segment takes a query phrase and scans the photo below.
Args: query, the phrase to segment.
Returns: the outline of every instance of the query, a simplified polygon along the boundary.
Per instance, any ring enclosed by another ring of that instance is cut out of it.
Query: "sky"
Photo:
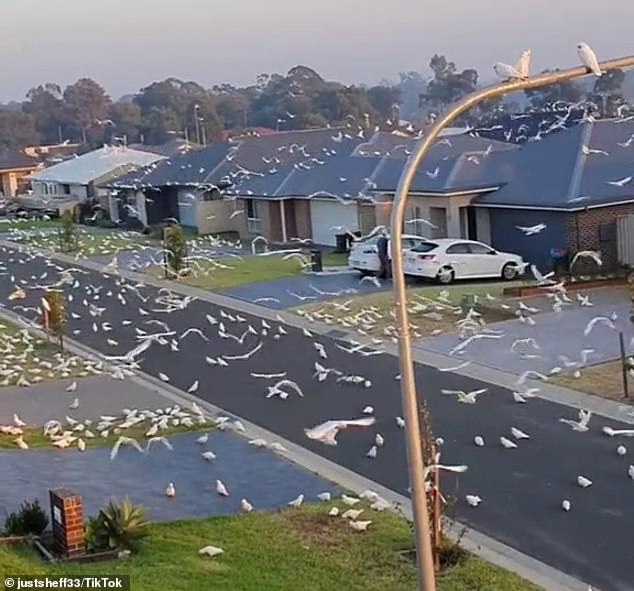
[[[298,63],[314,68],[325,78],[348,83],[376,83],[383,79],[397,80],[399,71],[418,70],[428,74],[427,64],[434,53],[444,54],[461,68],[476,67],[485,81],[492,76],[492,65],[498,61],[514,62],[523,49],[533,49],[533,68],[564,67],[577,63],[575,46],[580,40],[590,43],[601,59],[634,54],[634,39],[631,33],[634,11],[634,0],[604,0],[598,4],[579,0],[319,0],[308,2],[291,0],[0,0],[0,55],[3,66],[0,81],[0,101],[21,100],[31,86],[50,81],[65,85],[85,76],[98,80],[115,99],[162,78],[171,77],[197,81],[206,86],[226,82],[237,85],[252,84],[259,73],[285,72]]]

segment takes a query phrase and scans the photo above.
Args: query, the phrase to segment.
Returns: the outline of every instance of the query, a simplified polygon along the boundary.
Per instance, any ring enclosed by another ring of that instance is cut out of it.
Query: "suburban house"
[[[408,201],[405,230],[431,238],[446,237],[479,239],[501,250],[511,251],[544,268],[549,264],[551,248],[601,251],[608,267],[616,263],[616,218],[634,212],[634,186],[631,161],[634,148],[634,122],[585,119],[568,128],[559,124],[562,116],[549,119],[547,130],[539,129],[531,140],[519,143],[500,141],[482,136],[478,130],[451,130],[436,142],[415,178]],[[109,182],[117,198],[137,209],[144,223],[153,224],[171,216],[203,233],[236,232],[246,240],[258,235],[282,244],[294,238],[312,239],[315,244],[335,246],[337,234],[349,232],[366,233],[377,225],[388,225],[395,191],[407,157],[418,139],[402,133],[351,133],[349,128],[280,133],[262,137],[245,138],[172,158]],[[544,223],[547,227],[537,235],[528,235],[518,228]]]
[[[24,149],[24,153],[34,158],[38,158],[45,163],[55,163],[60,162],[72,156],[80,151],[82,147],[82,145],[78,143],[72,143],[67,141],[57,144],[52,144],[28,146]]]
[[[0,153],[0,196],[7,197],[13,197],[26,191],[28,186],[28,177],[36,171],[41,166],[39,160],[20,152],[14,153],[7,152],[5,153]]]
[[[268,135],[244,136],[229,143],[218,144],[187,154],[167,159],[155,167],[142,169],[105,183],[111,191],[111,195],[129,211],[134,207],[134,213],[146,224],[157,224],[167,217],[177,218],[183,225],[197,228],[200,233],[236,232],[244,238],[262,235],[273,241],[284,242],[293,237],[312,238],[312,226],[309,215],[311,208],[319,209],[319,205],[309,205],[304,194],[296,197],[292,193],[276,196],[275,192],[294,171],[309,171],[320,167],[338,154],[347,155],[361,142],[361,138],[351,135],[348,128],[282,132]]]
[[[99,197],[108,194],[97,187],[105,182],[138,167],[151,165],[164,157],[152,153],[139,151],[124,147],[104,147],[67,160],[34,173],[29,176],[33,191],[33,197],[48,201],[56,199],[63,200],[85,201],[86,199]]]
[[[571,252],[593,250],[601,252],[606,269],[617,265],[617,218],[634,213],[634,121],[603,120],[598,121],[585,121],[569,129],[548,135],[540,141],[528,143],[518,151],[515,158],[501,166],[496,173],[501,188],[475,197],[473,205],[478,215],[480,237],[500,250],[510,250],[523,255],[524,259],[546,267],[550,248],[566,248]],[[545,223],[546,228],[537,235],[527,235],[516,228],[532,226]]]

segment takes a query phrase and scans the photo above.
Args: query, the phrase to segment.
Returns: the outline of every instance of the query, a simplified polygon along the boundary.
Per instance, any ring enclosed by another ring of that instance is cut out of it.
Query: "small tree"
[[[60,350],[63,352],[64,348],[64,334],[67,320],[65,307],[64,296],[61,291],[51,291],[46,294],[45,298],[48,305],[48,327],[51,334],[57,338]]]
[[[75,224],[75,215],[73,209],[66,209],[61,216],[61,222],[62,226],[59,232],[60,249],[64,252],[75,250],[77,246],[77,238]]]
[[[165,268],[166,277],[178,277],[185,264],[186,252],[186,243],[181,226],[176,223],[172,223],[164,229],[164,246],[166,258],[166,270]]]

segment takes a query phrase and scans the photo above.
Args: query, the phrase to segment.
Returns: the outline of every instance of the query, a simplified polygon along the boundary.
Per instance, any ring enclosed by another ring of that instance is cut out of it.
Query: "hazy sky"
[[[308,2],[293,0],[0,0],[0,56],[1,60],[0,101],[22,98],[30,87],[50,80],[64,85],[83,76],[92,77],[104,85],[113,98],[133,91],[155,80],[171,76],[198,81],[207,86],[224,81],[239,85],[253,82],[258,72],[285,72],[297,63],[313,67],[325,77],[346,82],[377,82],[383,78],[395,79],[399,71],[415,69],[426,71],[431,54],[444,53],[460,67],[476,67],[486,80],[495,61],[514,61],[523,48],[533,48],[534,69],[569,66],[576,63],[575,44],[582,39],[592,44],[601,59],[634,53],[634,38],[631,31],[634,20],[634,0],[511,0],[315,0]]]

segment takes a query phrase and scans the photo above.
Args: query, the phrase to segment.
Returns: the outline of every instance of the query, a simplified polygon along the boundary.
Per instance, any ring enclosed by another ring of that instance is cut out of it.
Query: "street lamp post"
[[[196,141],[199,146],[201,142],[200,133],[200,131],[199,112],[200,106],[197,104],[194,105],[195,115],[195,121]]]
[[[424,461],[421,443],[412,349],[407,306],[406,286],[403,271],[403,253],[401,248],[392,248],[393,286],[399,338],[399,354],[401,370],[401,388],[405,428],[409,475],[411,488],[417,559],[419,590],[424,591],[436,591],[435,575],[430,533],[430,524],[424,480]],[[590,73],[586,67],[578,67],[546,73],[523,80],[512,80],[477,91],[462,99],[439,117],[410,157],[400,178],[394,200],[391,216],[391,244],[401,245],[407,198],[416,173],[428,152],[443,129],[462,114],[483,101],[516,91],[541,87],[571,79],[583,77]],[[634,66],[634,55],[601,63],[601,70],[606,71]]]

